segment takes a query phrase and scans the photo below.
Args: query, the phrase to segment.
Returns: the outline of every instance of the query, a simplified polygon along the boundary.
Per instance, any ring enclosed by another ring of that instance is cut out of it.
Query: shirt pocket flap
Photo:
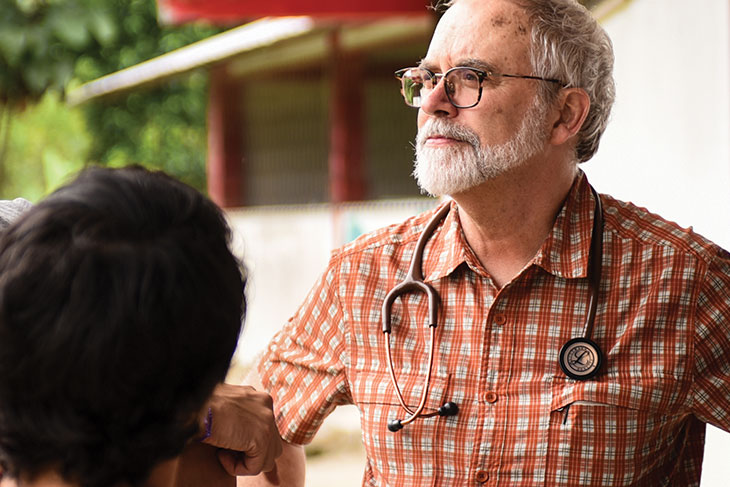
[[[662,414],[672,414],[681,408],[687,393],[681,386],[681,382],[673,378],[657,377],[623,382],[596,381],[559,383],[553,385],[553,395],[551,405],[551,411],[561,410],[570,405],[595,406],[611,406],[657,413]]]

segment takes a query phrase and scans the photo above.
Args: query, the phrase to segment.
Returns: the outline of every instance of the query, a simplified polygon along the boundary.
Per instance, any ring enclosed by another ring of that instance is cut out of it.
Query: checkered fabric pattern
[[[586,177],[581,174],[572,188],[550,234],[531,263],[504,288],[498,289],[463,239],[456,204],[425,247],[424,277],[441,295],[434,373],[427,408],[433,411],[446,401],[457,402],[461,411],[454,417],[420,419],[396,433],[388,432],[387,420],[404,417],[388,376],[381,323],[381,306],[386,293],[405,276],[417,238],[433,211],[363,237],[335,252],[327,269],[295,316],[274,339],[258,367],[264,384],[273,396],[281,435],[291,443],[309,443],[325,417],[338,405],[353,403],[359,408],[367,461],[362,485],[395,486],[585,486],[697,486],[701,473],[705,422],[730,431],[730,255],[701,237],[634,206],[603,196],[605,227],[599,302],[593,337],[605,353],[605,366],[593,380],[578,382],[563,375],[558,363],[558,353],[565,341],[583,334],[590,292],[587,276],[594,202]],[[427,305],[422,295],[409,295],[394,306],[391,342],[398,381],[410,406],[418,405],[428,350]]]
[[[14,200],[0,200],[0,231],[8,226],[21,214],[32,206],[30,202],[21,198],[18,198]]]

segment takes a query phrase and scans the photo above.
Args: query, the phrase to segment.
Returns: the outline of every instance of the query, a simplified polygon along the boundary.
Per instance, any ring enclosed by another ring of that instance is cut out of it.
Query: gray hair
[[[531,63],[536,76],[561,80],[565,87],[576,87],[585,90],[589,96],[591,105],[586,119],[578,134],[575,155],[576,162],[584,162],[590,159],[598,149],[600,139],[607,125],[615,96],[613,73],[614,54],[612,44],[607,34],[587,9],[575,0],[510,0],[525,10],[531,22]],[[537,94],[545,103],[555,102],[559,90],[554,83],[542,83]],[[449,6],[459,0],[451,0],[444,4]]]
[[[586,119],[578,134],[575,155],[578,162],[584,162],[590,159],[598,149],[600,139],[606,128],[615,96],[615,87],[612,73],[614,58],[612,44],[607,34],[586,8],[574,0],[513,0],[525,9],[532,23],[531,62],[537,76],[560,79],[568,87],[584,88],[590,98],[591,106]],[[541,86],[540,93],[544,100],[554,100],[555,88],[550,86]]]

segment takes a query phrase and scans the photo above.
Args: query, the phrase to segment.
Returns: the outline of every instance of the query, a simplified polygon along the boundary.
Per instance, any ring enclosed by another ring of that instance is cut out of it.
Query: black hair
[[[139,486],[159,462],[177,456],[198,430],[197,417],[216,384],[224,379],[238,339],[245,308],[243,267],[230,250],[230,230],[220,209],[197,191],[160,172],[131,167],[122,169],[90,168],[23,215],[0,236],[0,464],[10,476],[34,476],[50,468],[83,487],[106,487],[123,483]]]

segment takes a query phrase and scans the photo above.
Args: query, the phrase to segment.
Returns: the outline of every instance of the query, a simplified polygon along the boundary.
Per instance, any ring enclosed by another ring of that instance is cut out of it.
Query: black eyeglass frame
[[[403,90],[402,79],[406,72],[413,69],[418,69],[427,72],[435,82],[433,89],[436,89],[441,79],[445,79],[450,73],[456,70],[466,69],[475,73],[479,80],[479,88],[477,101],[470,105],[457,105],[453,100],[448,90],[444,88],[449,102],[456,108],[462,109],[471,108],[477,105],[481,99],[483,87],[483,82],[490,77],[503,77],[521,79],[528,79],[544,81],[559,84],[565,87],[565,83],[557,79],[540,77],[529,75],[521,75],[498,73],[487,71],[472,67],[464,66],[460,66],[452,67],[444,73],[437,74],[426,68],[416,67],[401,68],[394,73],[396,78],[401,82],[401,90]],[[420,108],[421,105],[413,105],[407,102],[405,95],[402,91],[406,104],[411,107]]]

